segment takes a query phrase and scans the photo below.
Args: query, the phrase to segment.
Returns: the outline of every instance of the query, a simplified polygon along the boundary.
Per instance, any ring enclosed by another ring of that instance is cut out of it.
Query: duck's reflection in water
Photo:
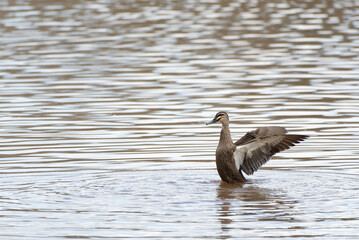
[[[299,221],[296,217],[297,213],[295,206],[298,201],[289,199],[283,191],[283,190],[263,188],[252,182],[241,184],[229,184],[221,181],[217,189],[217,195],[218,203],[217,212],[218,219],[221,224],[221,239],[225,239],[235,237],[241,237],[236,235],[247,230],[252,230],[258,228],[259,224],[255,226],[248,224],[257,221],[278,221],[295,222]]]

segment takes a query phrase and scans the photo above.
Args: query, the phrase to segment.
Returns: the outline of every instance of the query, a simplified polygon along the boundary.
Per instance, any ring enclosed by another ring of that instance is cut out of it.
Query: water
[[[256,239],[275,238],[357,239],[359,235],[358,194],[359,161],[358,156],[359,131],[358,1],[270,1],[136,1],[32,1],[2,1],[0,5],[1,28],[0,51],[0,142],[0,235],[1,239],[152,238]],[[232,135],[235,140],[256,127],[272,125],[283,126],[293,133],[311,135],[309,139],[292,149],[276,156],[251,177],[249,183],[242,185],[222,184],[215,169],[214,154],[220,129],[218,125],[204,126],[221,109],[230,114]]]

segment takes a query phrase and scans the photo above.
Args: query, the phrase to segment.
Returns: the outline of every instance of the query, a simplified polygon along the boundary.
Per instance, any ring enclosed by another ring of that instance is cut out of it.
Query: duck
[[[287,130],[283,127],[278,126],[258,127],[257,129],[248,132],[236,142],[233,143],[229,127],[229,117],[227,113],[223,111],[216,113],[215,117],[206,125],[220,122],[222,127],[218,144],[216,151],[216,163],[217,171],[223,182],[230,183],[244,183],[248,181],[243,174],[252,175],[263,165],[270,160],[272,156],[293,146],[308,138],[310,136],[295,134],[288,134]]]

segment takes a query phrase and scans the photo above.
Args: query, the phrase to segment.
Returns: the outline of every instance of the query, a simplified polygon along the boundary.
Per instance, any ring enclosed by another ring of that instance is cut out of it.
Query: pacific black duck
[[[242,171],[248,175],[252,175],[256,171],[264,164],[275,154],[285,150],[309,137],[310,136],[305,135],[287,134],[287,130],[282,127],[273,126],[267,127],[260,127],[255,130],[249,132],[233,144],[229,127],[229,115],[225,112],[218,112],[212,121],[211,121],[206,125],[218,122],[218,121],[222,123],[222,128],[218,145],[216,152],[216,162],[217,170],[222,180],[229,183],[240,182],[245,182],[246,180],[243,175]]]

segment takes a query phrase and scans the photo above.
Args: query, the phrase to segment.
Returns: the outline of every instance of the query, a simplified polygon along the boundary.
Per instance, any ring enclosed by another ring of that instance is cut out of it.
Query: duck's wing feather
[[[256,171],[264,164],[275,154],[290,148],[292,146],[307,138],[309,136],[303,135],[286,134],[287,132],[285,128],[279,127],[262,127],[250,132],[249,132],[236,142],[234,143],[237,147],[234,156],[235,161],[237,168],[242,170],[248,175],[252,175]]]

